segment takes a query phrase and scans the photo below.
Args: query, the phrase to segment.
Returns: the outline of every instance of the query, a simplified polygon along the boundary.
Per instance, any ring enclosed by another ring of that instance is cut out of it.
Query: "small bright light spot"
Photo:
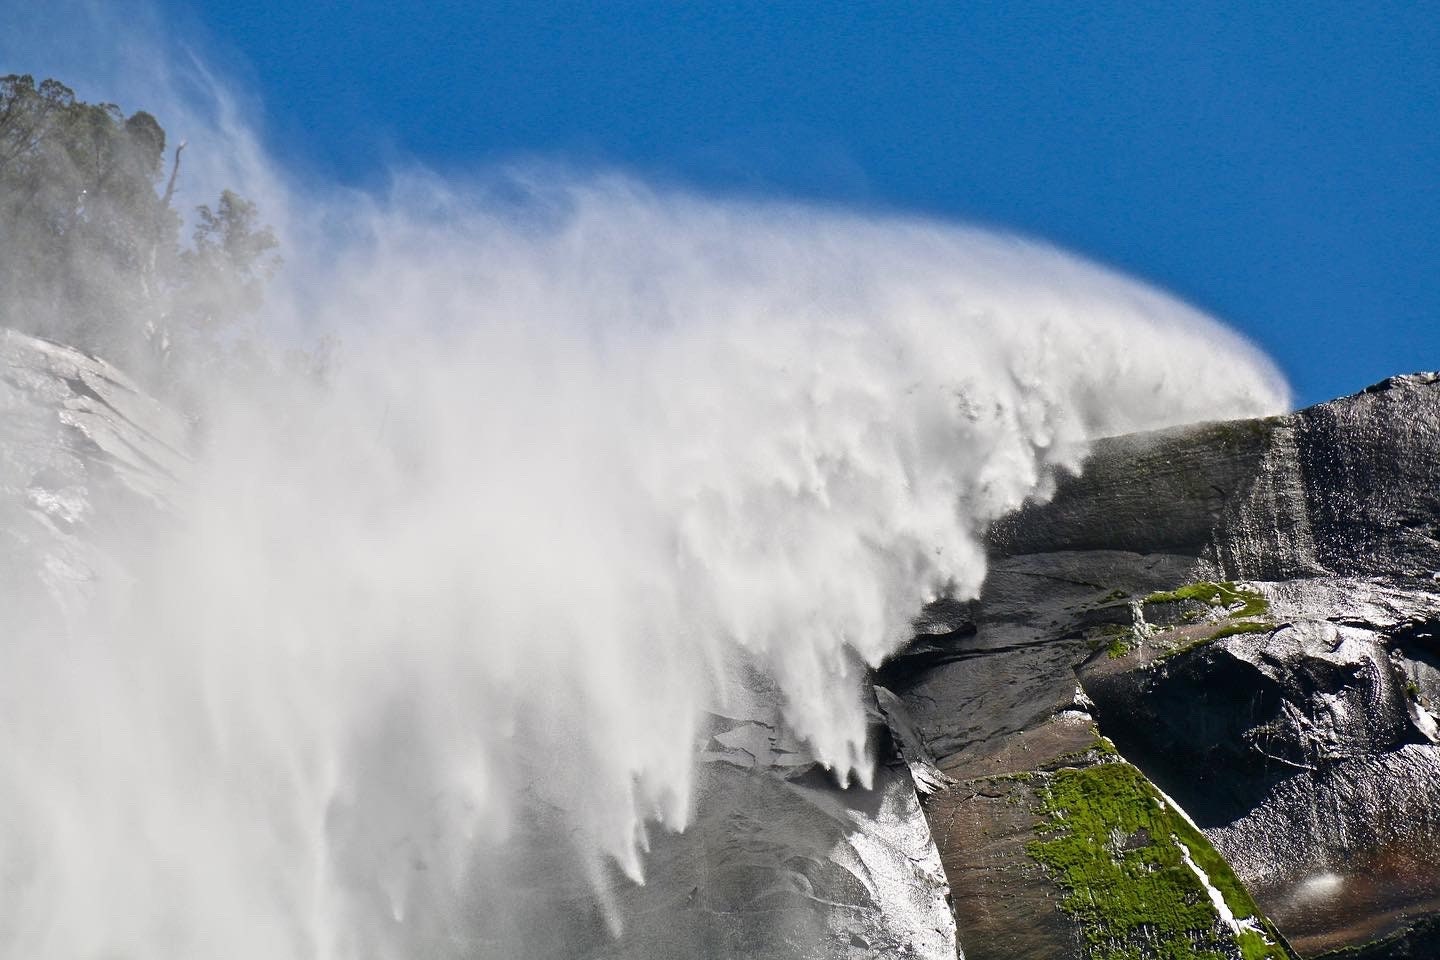
[[[1338,893],[1344,882],[1341,876],[1332,872],[1325,872],[1310,876],[1300,884],[1297,892],[1299,896],[1307,899],[1332,897]]]

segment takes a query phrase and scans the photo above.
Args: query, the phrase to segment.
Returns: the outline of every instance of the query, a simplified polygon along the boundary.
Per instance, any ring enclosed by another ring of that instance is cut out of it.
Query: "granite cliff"
[[[1434,804],[1440,771],[1436,724],[1440,557],[1440,375],[1395,377],[1361,393],[1282,417],[1200,425],[1101,441],[1081,474],[1063,482],[1052,501],[1031,505],[992,530],[992,572],[978,602],[933,606],[914,644],[879,677],[900,703],[914,756],[949,781],[924,803],[954,894],[960,941],[968,958],[1357,956],[1404,957],[1440,954],[1433,916],[1440,903],[1440,827]]]
[[[872,786],[842,788],[785,729],[774,686],[757,674],[716,713],[700,750],[699,801],[689,829],[651,837],[643,887],[617,877],[607,925],[584,884],[557,885],[545,859],[516,864],[507,888],[490,892],[533,956],[1059,958],[1404,958],[1440,955],[1440,724],[1440,375],[1397,377],[1359,394],[1283,417],[1192,426],[1099,441],[1084,471],[991,531],[991,573],[978,600],[934,603],[917,622],[917,638],[875,676],[872,716],[878,770]],[[60,345],[0,330],[0,587],[13,610],[59,637],[101,579],[125,576],[123,554],[175,519],[175,491],[185,483],[193,427],[105,362]]]

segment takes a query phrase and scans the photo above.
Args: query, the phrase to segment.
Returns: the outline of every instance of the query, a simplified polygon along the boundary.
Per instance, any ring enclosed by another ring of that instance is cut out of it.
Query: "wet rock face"
[[[875,957],[951,960],[959,955],[946,880],[907,768],[892,756],[878,766],[872,786],[843,788],[811,759],[780,723],[778,706],[762,689],[731,703],[725,716],[712,716],[709,743],[697,770],[696,806],[683,833],[651,824],[642,885],[627,878],[612,864],[604,863],[606,892],[598,899],[583,858],[564,840],[572,828],[559,811],[536,805],[516,841],[484,854],[492,867],[458,904],[453,886],[442,878],[422,900],[446,909],[428,913],[417,910],[395,923],[395,955],[412,955],[428,936],[454,935],[458,917],[468,940],[492,947],[490,955],[539,960],[670,960],[693,957],[750,960],[871,960]]]
[[[1003,774],[1030,778],[1083,762],[1054,735],[1057,722],[1080,711],[1197,824],[1278,929],[1276,948],[1308,956],[1366,944],[1365,957],[1424,955],[1440,905],[1440,751],[1440,400],[1440,375],[1397,377],[1357,395],[1284,417],[1183,428],[1101,442],[1082,475],[1063,481],[1053,501],[1022,510],[992,531],[993,572],[979,603],[935,617],[885,680],[905,704],[920,738],[956,786],[924,800],[955,895],[961,940],[971,957],[1119,957],[1125,944],[1096,945],[1095,919],[1062,908],[1065,886],[1035,870],[1034,841],[1014,803],[1000,810],[982,785]],[[1020,903],[1028,933],[993,949],[988,944],[1007,903]],[[1170,956],[1158,942],[1136,947],[1145,956]]]
[[[1307,575],[1371,576],[1428,579],[1440,568],[1440,461],[1434,456],[1440,431],[1440,373],[1394,377],[1358,395],[1325,403],[1289,416],[1193,426],[1100,441],[1082,475],[1065,480],[1052,502],[1026,509],[996,526],[991,538],[997,553],[1013,556],[1067,550],[1125,550],[1140,553],[1178,553],[1202,557],[1228,579],[1280,580]]]
[[[123,542],[143,541],[169,507],[177,478],[187,469],[188,422],[147,395],[113,366],[67,347],[0,329],[0,520],[0,589],[9,604],[23,605],[27,615],[62,624],[80,612],[92,595],[91,582],[117,564],[116,549]]]
[[[1392,378],[1353,397],[1320,405],[1297,415],[1297,452],[1306,495],[1305,505],[1315,546],[1316,561],[1325,570],[1341,575],[1431,579],[1440,569],[1440,453],[1440,374],[1431,373]]]
[[[1402,677],[1377,634],[1321,620],[1279,625],[1274,631],[1242,634],[1214,641],[1145,669],[1117,671],[1081,668],[1086,692],[1096,702],[1098,718],[1128,756],[1134,756],[1161,784],[1174,784],[1174,792],[1201,823],[1220,823],[1250,810],[1274,784],[1302,772],[1315,772],[1346,761],[1387,752],[1423,738],[1412,720]]]
[[[1109,664],[1108,638],[1133,622],[1129,598],[1162,590],[1186,575],[1194,561],[1181,555],[1095,550],[1024,555],[997,559],[978,604],[934,621],[931,629],[954,628],[924,636],[880,674],[906,710],[906,723],[950,783],[922,800],[952,888],[960,942],[970,960],[1053,960],[1139,956],[1230,958],[1292,956],[1207,838],[1184,819],[1183,806],[1165,798],[1103,735],[1107,731],[1077,679],[1076,667],[1097,657]],[[1186,860],[1203,866],[1204,881]]]
[[[1398,931],[1415,912],[1423,914],[1440,906],[1440,872],[1434,862],[1440,846],[1440,752],[1431,741],[1435,724],[1383,632],[1324,620],[1294,618],[1268,631],[1219,639],[1192,650],[1148,661],[1138,652],[1113,663],[1089,664],[1080,669],[1103,728],[1113,731],[1118,746],[1197,819],[1291,942],[1307,953],[1366,942]]]
[[[623,929],[618,937],[596,937],[593,949],[578,955],[617,960],[667,960],[677,957],[733,957],[760,960],[866,960],[878,956],[950,960],[959,954],[944,872],[907,765],[891,750],[877,710],[875,736],[883,751],[872,786],[842,788],[785,729],[778,704],[763,681],[733,698],[727,716],[715,716],[707,750],[702,752],[696,812],[683,834],[657,834],[645,862],[646,885],[616,884],[616,898]]]

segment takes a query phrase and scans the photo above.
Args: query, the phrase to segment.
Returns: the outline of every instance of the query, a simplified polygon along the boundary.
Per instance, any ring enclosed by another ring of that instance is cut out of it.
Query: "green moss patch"
[[[1267,923],[1264,935],[1250,930],[1233,931],[1223,921],[1195,872],[1186,864],[1180,843],[1208,877],[1236,918],[1259,917],[1259,910],[1227,864],[1201,834],[1166,803],[1139,770],[1125,762],[1114,761],[1049,773],[1035,787],[1043,820],[1036,838],[1026,851],[1047,869],[1065,893],[1059,907],[1080,924],[1088,960],[1286,960],[1287,956]]]
[[[1137,609],[1133,624],[1102,624],[1085,631],[1091,651],[1104,650],[1112,660],[1127,657],[1143,644],[1154,641],[1151,659],[1163,659],[1193,650],[1216,640],[1241,634],[1267,632],[1278,626],[1269,616],[1270,605],[1267,598],[1257,590],[1231,582],[1200,581],[1182,586],[1172,591],[1152,593],[1131,606]],[[1152,623],[1144,616],[1144,607],[1168,605],[1170,609],[1162,611],[1158,623]]]
[[[1269,602],[1262,594],[1230,582],[1199,581],[1180,587],[1173,591],[1152,593],[1142,600],[1145,605],[1191,601],[1227,611],[1230,616],[1241,618],[1261,617],[1269,614]]]
[[[1223,624],[1208,637],[1207,642],[1241,634],[1270,632],[1278,626],[1273,622],[1265,620],[1257,621],[1232,621]]]
[[[1125,656],[1136,646],[1137,640],[1133,626],[1114,624],[1105,624],[1087,631],[1086,636],[1091,651],[1106,650],[1111,659]]]
[[[1232,582],[1201,581],[1183,586],[1172,591],[1152,593],[1141,602],[1145,605],[1181,604],[1186,607],[1178,614],[1183,627],[1168,634],[1173,645],[1177,633],[1181,641],[1163,656],[1168,657],[1187,652],[1214,641],[1241,634],[1267,632],[1278,626],[1269,618],[1270,605],[1267,598],[1257,591]],[[1215,625],[1206,631],[1204,620]]]
[[[1224,638],[1243,634],[1268,632],[1275,629],[1277,625],[1270,620],[1228,620],[1218,625],[1214,630],[1197,637],[1165,653],[1160,659],[1168,658],[1191,651],[1210,643]]]

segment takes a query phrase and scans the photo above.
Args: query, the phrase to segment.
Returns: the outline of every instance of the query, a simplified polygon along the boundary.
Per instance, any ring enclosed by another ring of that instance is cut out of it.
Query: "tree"
[[[254,311],[261,303],[264,283],[273,273],[279,261],[273,252],[279,245],[270,228],[259,225],[256,206],[229,190],[224,190],[215,209],[205,205],[198,208],[192,248],[180,254],[184,279],[182,323],[197,334],[212,337],[232,324],[237,316]]]
[[[29,74],[0,77],[0,324],[48,336],[101,355],[144,377],[174,370],[176,349],[188,351],[187,363],[199,350],[215,347],[238,322],[259,305],[264,281],[278,264],[274,234],[261,224],[255,205],[227,189],[214,207],[200,206],[190,247],[181,248],[181,218],[171,205],[180,159],[178,148],[166,190],[157,191],[164,172],[166,134],[154,116],[141,110],[126,117],[115,104],[86,104],[62,83],[48,78],[37,85]]]

